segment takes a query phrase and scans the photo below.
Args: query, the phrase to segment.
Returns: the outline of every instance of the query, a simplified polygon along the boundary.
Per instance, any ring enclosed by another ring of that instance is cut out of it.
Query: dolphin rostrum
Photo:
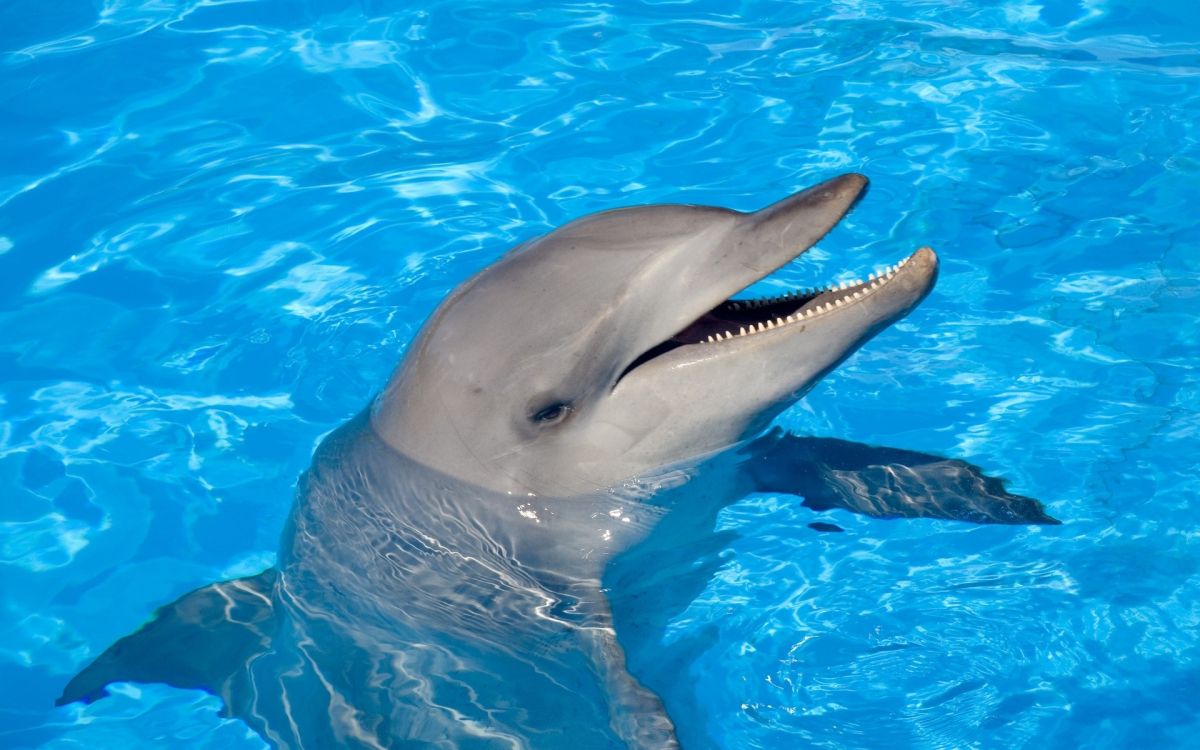
[[[875,278],[753,301],[732,296],[806,252],[850,210],[866,188],[866,178],[850,173],[824,182],[753,213],[686,205],[640,206],[589,215],[520,246],[455,290],[434,312],[373,407],[324,439],[302,479],[274,567],[256,576],[205,586],[162,608],[148,624],[107,649],[68,684],[58,703],[98,700],[112,681],[142,681],[205,689],[221,697],[228,715],[241,718],[276,748],[677,748],[676,731],[658,698],[627,670],[602,580],[615,554],[633,549],[667,551],[684,535],[711,532],[715,510],[751,491],[803,494],[806,504],[881,516],[923,516],[996,523],[1055,523],[1034,500],[1013,494],[971,464],[919,453],[764,432],[773,418],[872,337],[912,311],[933,288],[939,263],[932,249],[921,248]],[[735,445],[746,458],[722,463],[719,454]],[[685,480],[701,470],[711,479],[688,485]]]

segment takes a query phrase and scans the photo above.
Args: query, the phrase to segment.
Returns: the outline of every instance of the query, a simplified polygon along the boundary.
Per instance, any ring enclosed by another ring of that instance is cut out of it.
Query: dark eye
[[[570,404],[563,402],[556,402],[545,407],[535,412],[531,417],[532,421],[539,425],[544,426],[552,425],[561,421],[570,414],[571,408]]]

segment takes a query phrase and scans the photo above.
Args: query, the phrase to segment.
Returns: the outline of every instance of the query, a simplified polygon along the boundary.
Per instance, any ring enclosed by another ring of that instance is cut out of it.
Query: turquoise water
[[[840,171],[863,171],[874,180],[870,196],[817,250],[773,277],[795,286],[858,275],[929,243],[944,259],[939,287],[913,316],[876,339],[779,421],[792,430],[965,458],[1009,480],[1012,491],[1042,499],[1063,527],[998,527],[811,513],[793,496],[751,495],[722,512],[719,529],[734,531],[706,588],[662,629],[621,633],[634,670],[663,696],[687,747],[1186,747],[1200,732],[1200,586],[1195,456],[1200,452],[1200,218],[1200,14],[1190,2],[914,2],[565,4],[533,10],[522,3],[176,2],[7,0],[0,8],[0,451],[0,746],[18,748],[264,747],[204,693],[132,684],[93,706],[50,707],[71,674],[163,603],[210,580],[254,573],[272,563],[294,484],[318,439],[357,412],[380,386],[421,322],[450,288],[515,243],[591,211],[638,203],[687,201],[751,210]],[[805,525],[820,518],[847,532],[817,535]]]

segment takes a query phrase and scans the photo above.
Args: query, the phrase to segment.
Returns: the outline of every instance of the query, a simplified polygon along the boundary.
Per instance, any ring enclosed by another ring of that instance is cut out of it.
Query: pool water
[[[66,681],[88,660],[176,596],[213,580],[254,573],[271,564],[295,484],[318,440],[369,402],[421,323],[449,289],[514,244],[591,211],[649,202],[708,203],[749,210],[845,170],[872,178],[871,194],[819,248],[761,284],[797,286],[857,276],[930,243],[943,257],[940,285],[916,313],[872,342],[778,421],[789,430],[964,458],[1009,481],[1010,490],[1042,499],[1062,527],[980,526],[936,520],[879,521],[835,511],[815,515],[794,495],[749,495],[721,513],[720,569],[660,627],[621,633],[634,671],[663,696],[686,748],[1188,747],[1200,733],[1200,475],[1200,211],[1200,5],[1132,0],[560,3],[323,1],[6,0],[0,7],[0,640],[0,748],[264,748],[207,694],[132,683],[92,706],[51,707]],[[820,519],[846,531],[820,535],[806,525]]]

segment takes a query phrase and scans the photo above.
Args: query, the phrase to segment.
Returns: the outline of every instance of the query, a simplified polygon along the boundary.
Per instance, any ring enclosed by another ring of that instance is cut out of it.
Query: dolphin
[[[274,748],[678,748],[677,732],[660,699],[628,670],[609,601],[631,601],[605,583],[610,563],[624,552],[654,566],[709,533],[717,510],[751,491],[794,493],[817,510],[837,509],[881,517],[934,517],[986,523],[1056,523],[1036,500],[1011,493],[972,464],[914,452],[767,431],[772,420],[872,337],[911,312],[932,291],[939,266],[934,251],[922,247],[875,278],[751,300],[734,295],[800,256],[838,223],[866,191],[866,178],[846,173],[750,213],[693,205],[650,205],[593,213],[521,245],[453,291],[432,314],[374,404],[323,440],[300,482],[274,567],[254,576],[205,586],[160,609],[144,627],[112,645],[68,683],[58,704],[101,699],[113,681],[155,682],[210,691]]]

